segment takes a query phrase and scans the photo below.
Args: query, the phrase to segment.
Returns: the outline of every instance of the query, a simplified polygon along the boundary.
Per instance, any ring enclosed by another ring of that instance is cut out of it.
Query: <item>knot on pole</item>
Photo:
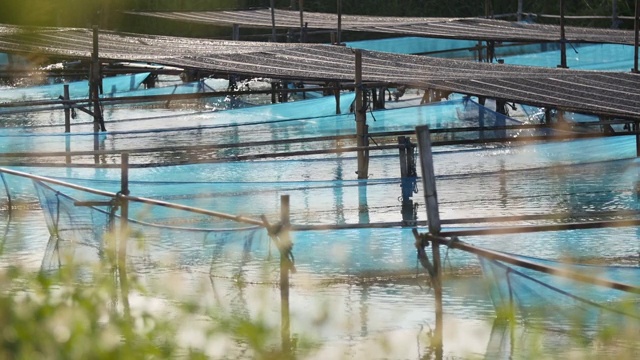
[[[429,259],[426,253],[425,248],[430,245],[429,241],[429,234],[425,233],[422,234],[418,232],[416,228],[412,229],[415,240],[415,245],[417,252],[417,257],[421,265],[425,268],[432,279],[436,277],[436,270]]]
[[[279,251],[281,259],[285,264],[287,269],[293,273],[296,273],[295,262],[295,258],[293,254],[293,244],[290,239],[288,226],[280,222],[272,225],[267,220],[266,216],[262,215],[261,217],[263,221],[265,229],[266,229],[269,236]]]
[[[129,191],[123,192],[124,191],[119,191],[115,194],[115,199],[114,197],[113,201],[116,206],[118,206],[122,203],[124,199],[123,198],[129,195]]]

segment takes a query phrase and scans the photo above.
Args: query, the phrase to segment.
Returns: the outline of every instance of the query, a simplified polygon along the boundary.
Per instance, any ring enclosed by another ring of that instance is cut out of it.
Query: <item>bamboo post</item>
[[[517,22],[522,21],[523,7],[523,0],[518,0],[517,13]]]
[[[439,214],[439,208],[437,196],[432,152],[430,134],[428,126],[417,126],[416,130],[420,152],[422,178],[425,195],[429,233],[436,236],[441,232],[441,224]],[[433,261],[434,275],[432,282],[435,298],[436,323],[434,337],[434,346],[438,352],[442,353],[443,331],[442,274],[439,246],[437,242],[431,241]]]
[[[271,84],[271,103],[273,104],[277,103],[277,83],[273,82]]]
[[[414,212],[414,203],[412,199],[413,191],[415,185],[416,179],[415,169],[412,169],[415,165],[413,158],[412,160],[414,147],[412,145],[409,138],[404,136],[399,136],[397,139],[399,147],[400,168],[401,178],[401,187],[402,207],[401,212],[403,223],[408,226],[415,226],[416,220]]]
[[[545,117],[544,115],[545,120],[545,124],[548,126],[550,126],[552,123],[552,116],[551,109],[547,107],[546,109],[545,107]]]
[[[341,114],[340,88],[339,87],[338,83],[336,83],[336,86],[333,91],[336,102],[336,114]]]
[[[232,40],[235,41],[239,41],[240,39],[240,28],[239,24],[233,24],[232,31]]]
[[[130,311],[128,297],[128,283],[126,263],[128,239],[128,215],[129,211],[127,198],[125,197],[118,196],[117,201],[120,207],[120,229],[118,239],[118,258],[117,262],[121,288],[123,305],[125,310],[125,314],[129,317]],[[129,153],[121,153],[121,188],[118,195],[129,195]]]
[[[639,49],[640,43],[639,45],[640,33],[640,0],[636,0],[635,5],[634,28],[635,37],[634,44],[634,66],[632,70],[633,73],[639,73],[638,65]]]
[[[397,138],[397,142],[399,146],[399,152],[400,168],[401,178],[403,179],[407,177],[408,175],[407,152],[409,150],[403,145],[406,145],[406,137],[404,136],[398,136]]]
[[[485,0],[485,18],[493,18],[493,7],[492,0]]]
[[[479,109],[479,118],[478,116],[479,122],[478,127],[480,128],[479,133],[479,138],[484,140],[485,136],[484,128],[485,126],[485,114],[486,110],[485,106],[486,102],[486,98],[484,97],[480,97],[478,98],[480,106]]]
[[[637,119],[634,123],[634,129],[636,140],[636,156],[640,158],[640,121],[637,121]]]
[[[276,31],[275,12],[275,0],[270,0],[271,15],[272,27],[272,34],[271,41],[273,42],[277,42]]]
[[[94,145],[94,151],[99,151],[99,136],[98,134],[101,130],[106,131],[99,101],[99,93],[101,85],[101,75],[99,57],[98,28],[97,26],[93,26],[93,46],[90,76],[90,98],[93,105]],[[99,162],[99,156],[94,154],[94,161],[97,165]]]
[[[368,144],[368,128],[366,122],[366,109],[364,109],[364,94],[362,80],[362,51],[356,48],[355,53],[355,111],[357,132],[358,162],[358,179],[368,179],[368,164],[369,160],[368,155],[368,151],[364,149]]]
[[[287,91],[289,88],[289,82],[285,80],[282,80],[280,83],[280,88],[285,91],[280,91],[279,94],[279,100],[281,103],[285,103],[289,101],[289,95]]]
[[[65,133],[70,133],[70,129],[71,109],[68,101],[70,100],[69,88],[69,84],[64,84],[63,87],[63,100],[65,101],[64,105],[65,123]]]
[[[281,326],[282,348],[283,353],[288,354],[291,348],[290,339],[290,319],[289,296],[289,274],[291,266],[289,256],[290,247],[291,242],[289,230],[291,225],[290,218],[290,199],[289,195],[281,195],[281,217],[280,221],[282,226],[279,236],[280,245],[279,249],[280,253],[280,282],[281,304]]]
[[[435,177],[432,152],[430,134],[428,126],[419,126],[415,128],[418,138],[418,144],[420,152],[421,169],[422,173],[422,178],[425,194],[425,199],[427,211],[427,219],[430,233],[436,235],[440,233],[441,229],[441,224],[439,214],[439,208],[436,190]]]
[[[358,210],[359,224],[371,224],[369,210],[368,205],[367,184],[364,182],[360,182],[358,185]]]
[[[299,0],[298,4],[299,8],[300,26],[300,43],[305,42],[304,35],[304,30],[305,32],[304,25],[304,0]]]
[[[64,106],[65,122],[65,133],[70,133],[71,123],[70,125],[71,117],[71,109],[68,101],[70,100],[69,88],[69,84],[64,84],[63,89],[63,99],[65,102]],[[70,152],[70,137],[66,135],[65,140],[65,150],[67,153]],[[65,163],[68,164],[71,162],[71,158],[68,154],[65,158]]]
[[[489,41],[487,41],[487,48],[486,52],[487,54],[487,62],[492,63],[495,57],[495,41],[491,40]]]
[[[99,101],[100,88],[102,87],[101,70],[99,59],[99,49],[98,26],[93,26],[93,46],[91,68],[90,78],[91,80],[91,99],[93,103],[94,129],[95,132],[102,131],[106,131],[103,119]]]
[[[564,0],[560,0],[560,39],[561,59],[561,63],[559,67],[563,68],[567,68],[566,49],[565,27],[564,6]]]
[[[337,11],[338,19],[337,28],[336,43],[338,44],[342,44],[341,34],[342,30],[342,0],[337,0]]]
[[[128,205],[128,200],[125,198],[118,198],[121,214],[121,236],[118,253],[120,261],[124,262],[126,260],[127,242],[126,234],[128,226],[128,214],[129,210]],[[121,154],[121,185],[120,194],[125,196],[129,195],[129,154],[125,152]]]

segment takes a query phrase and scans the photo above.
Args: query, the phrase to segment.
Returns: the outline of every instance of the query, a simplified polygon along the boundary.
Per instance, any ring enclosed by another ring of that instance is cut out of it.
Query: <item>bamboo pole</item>
[[[82,191],[93,194],[111,198],[118,198],[151,205],[154,205],[206,215],[256,226],[264,226],[264,222],[259,220],[254,219],[239,215],[233,215],[204,209],[147,198],[109,192],[90,188],[46,177],[26,173],[5,168],[0,168],[0,172],[35,180],[58,185],[73,189]]]
[[[502,234],[513,234],[523,232],[539,232],[584,229],[639,226],[640,219],[616,220],[610,220],[553,224],[518,226],[503,226],[487,229],[488,223],[497,222],[529,221],[534,220],[565,220],[569,218],[588,217],[587,218],[621,216],[640,216],[640,211],[605,211],[601,212],[585,213],[581,214],[569,213],[526,215],[466,218],[442,219],[441,224],[457,225],[470,224],[482,224],[483,229],[477,229],[471,228],[467,230],[449,231],[443,231],[440,235],[455,236],[468,236]],[[406,224],[402,222],[376,222],[378,223],[360,224],[316,225],[306,225],[292,224],[291,231],[308,231],[375,228],[386,228],[401,227]],[[415,221],[415,226],[428,226],[427,221]]]
[[[280,221],[282,226],[279,236],[280,264],[280,282],[281,304],[281,327],[282,349],[283,353],[288,355],[291,349],[290,330],[290,316],[289,293],[290,288],[289,277],[291,266],[289,255],[291,243],[290,234],[290,199],[289,195],[281,195],[281,217]]]
[[[449,238],[438,236],[428,236],[432,243],[448,244],[452,248],[461,250],[478,255],[486,258],[503,262],[536,271],[554,275],[580,282],[609,288],[631,293],[640,294],[640,287],[596,277],[586,274],[562,268],[545,265],[533,262],[526,259],[521,259],[496,251],[477,247],[466,243],[462,241],[453,241]]]
[[[68,84],[64,84],[63,89],[63,99],[65,102],[64,106],[65,122],[65,133],[70,133],[71,108],[68,102],[70,99],[69,89],[69,85]]]
[[[99,45],[98,26],[93,26],[93,44],[90,79],[91,79],[91,100],[93,104],[94,128],[94,132],[106,131],[101,109],[99,96],[102,85],[101,68],[99,58]]]
[[[564,8],[564,0],[560,0],[560,37],[561,57],[561,61],[560,68],[567,68],[566,49],[565,25]]]
[[[634,66],[632,70],[633,73],[639,73],[638,64],[639,53],[640,39],[640,0],[636,0],[635,3],[634,29],[635,36],[634,37]]]
[[[368,152],[363,148],[368,146],[368,127],[366,123],[366,109],[364,109],[364,94],[362,80],[362,51],[356,48],[355,53],[355,111],[356,121],[357,147],[363,149],[358,151],[358,179],[368,179],[368,161],[369,163]]]
[[[341,110],[340,91],[340,87],[339,83],[336,83],[336,85],[333,91],[336,103],[336,114],[341,114]]]
[[[122,300],[126,316],[130,316],[130,309],[128,297],[129,291],[127,269],[127,250],[129,233],[128,232],[128,220],[129,206],[127,197],[129,194],[129,169],[128,165],[129,161],[129,153],[121,153],[121,189],[116,198],[116,202],[120,207],[120,227],[118,235],[118,269],[122,295]]]
[[[441,226],[436,186],[430,135],[428,126],[417,126],[416,131],[420,153],[421,168],[427,214],[429,233],[436,236],[440,235]],[[443,303],[442,280],[442,274],[439,244],[436,242],[431,242],[434,275],[432,278],[432,285],[434,289],[436,320],[433,342],[437,353],[441,355],[443,346]]]
[[[304,19],[304,0],[299,0],[298,4],[299,8],[300,28],[300,41],[301,43],[305,42],[305,38]]]
[[[238,24],[233,24],[232,29],[232,40],[235,41],[239,41],[240,39],[240,25]]]
[[[633,122],[633,130],[636,134],[636,157],[640,157],[640,121],[637,121],[637,120]]]
[[[518,0],[517,15],[517,22],[522,21],[523,11],[523,0]]]
[[[145,162],[129,165],[133,168],[146,168],[152,166],[161,167],[188,164],[205,164],[235,162],[245,160],[250,160],[329,154],[336,154],[363,151],[376,151],[396,149],[398,145],[379,145],[375,146],[309,150],[244,155],[174,162],[170,163],[164,162],[157,163]],[[612,134],[594,133],[585,133],[557,136],[536,136],[512,138],[481,139],[469,140],[451,140],[439,141],[432,146],[468,145],[473,144],[515,142],[526,142],[543,140],[550,141],[570,140],[620,136],[629,136],[629,133],[616,133]],[[0,162],[0,166],[60,167],[89,168],[119,168],[118,164],[105,163],[101,164],[74,163],[69,164],[50,162],[17,161],[11,157],[20,157],[13,153],[1,153],[0,158],[9,159]],[[88,151],[86,152],[71,152],[70,156],[86,155],[108,155],[119,154],[121,151]],[[28,158],[39,157],[67,156],[66,152],[57,152],[53,154],[41,153],[36,154],[24,153]],[[139,154],[154,152],[173,151],[163,147],[162,149],[140,149]],[[185,152],[193,149],[183,148]],[[133,150],[127,150],[131,153],[137,153]],[[193,147],[195,151],[201,147]],[[281,144],[291,143],[285,141]],[[350,138],[354,136],[346,136]]]
[[[337,0],[337,11],[338,19],[337,28],[337,32],[336,43],[338,44],[342,44],[342,40],[341,36],[342,30],[342,0]]]
[[[99,150],[99,131],[106,131],[99,101],[99,93],[101,85],[101,80],[99,56],[98,30],[98,26],[93,26],[93,46],[90,76],[90,96],[93,106],[94,140],[93,142],[95,151]],[[99,164],[99,158],[96,154],[94,157],[94,163]]]
[[[436,189],[434,168],[433,163],[433,157],[431,147],[431,142],[429,128],[426,126],[416,126],[416,131],[420,153],[421,166],[423,186],[424,186],[427,215],[427,219],[429,226],[429,232],[433,234],[439,234],[441,230],[441,223],[439,213],[439,207]]]
[[[65,103],[64,107],[65,121],[65,133],[70,133],[71,123],[70,125],[71,117],[71,108],[69,104]],[[69,101],[70,97],[69,92],[69,85],[64,83],[63,90],[63,101]],[[70,147],[70,137],[66,135],[65,140],[65,150],[68,154],[71,150]],[[71,157],[68,155],[65,158],[65,163],[69,164],[71,161]]]
[[[271,17],[272,25],[272,32],[271,41],[273,42],[277,42],[276,31],[275,12],[275,0],[270,0]]]

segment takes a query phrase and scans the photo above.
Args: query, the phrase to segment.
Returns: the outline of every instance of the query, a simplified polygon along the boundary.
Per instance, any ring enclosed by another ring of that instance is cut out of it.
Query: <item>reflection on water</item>
[[[308,338],[318,341],[317,346],[307,358],[316,359],[337,358],[356,358],[360,359],[395,358],[432,359],[434,354],[429,341],[435,322],[433,294],[424,275],[392,279],[351,277],[332,280],[328,267],[325,276],[318,278],[315,270],[301,266],[296,274],[292,275],[289,306],[291,339],[294,345],[299,339]],[[618,344],[595,344],[588,338],[565,332],[560,333],[519,323],[514,329],[494,323],[495,312],[477,272],[461,276],[448,276],[444,282],[444,354],[446,358],[485,358],[490,359],[520,357],[528,358],[527,353],[545,357],[584,351],[585,340],[590,354],[613,354]],[[211,277],[206,263],[192,262],[190,266],[165,267],[166,263],[146,264],[151,267],[145,271],[138,272],[139,268],[132,268],[148,287],[159,290],[156,294],[161,303],[175,297],[183,299],[193,297],[238,318],[261,321],[273,328],[278,328],[281,320],[280,293],[272,281],[265,283],[253,283],[239,282],[239,277]],[[11,220],[3,213],[4,250],[0,262],[4,266],[18,262],[37,271],[44,254],[50,254],[56,242],[49,239],[40,211],[34,210],[13,215]],[[149,306],[149,301],[157,305],[158,301],[144,299],[134,293],[131,299],[131,308]],[[453,252],[445,263],[445,273],[457,269]],[[273,278],[275,267],[262,267],[255,271],[265,271]],[[270,341],[276,348],[280,343],[279,334],[275,334]],[[371,234],[358,238],[351,241],[368,242]],[[298,256],[303,262],[305,257],[298,252]],[[414,261],[414,272],[418,269]]]
[[[314,231],[293,233],[298,272],[293,275],[289,301],[291,342],[307,337],[319,342],[311,358],[405,358],[428,359],[436,356],[429,344],[435,321],[433,293],[418,268],[411,229],[394,228]],[[371,180],[355,181],[356,158],[339,155],[324,158],[208,164],[130,170],[132,195],[145,196],[236,214],[277,216],[280,195],[291,195],[292,222],[302,224],[360,224],[415,219],[415,205],[423,204],[421,183],[398,179],[398,156],[385,152],[371,159]],[[529,214],[572,213],[576,215],[561,221],[591,218],[583,213],[610,210],[638,210],[638,165],[632,136],[545,144],[447,149],[434,153],[438,189],[443,219]],[[179,231],[148,233],[128,248],[129,270],[150,286],[164,290],[157,297],[164,300],[177,295],[195,297],[238,318],[264,322],[277,329],[281,320],[280,292],[274,284],[278,276],[277,255],[264,231],[251,229],[232,235],[202,231],[190,237]],[[453,251],[445,254],[445,271],[457,274],[444,279],[444,351],[445,357],[471,358],[549,357],[588,350],[591,355],[609,355],[617,344],[599,344],[589,338],[518,323],[512,328],[494,324],[495,312],[480,279],[478,261],[468,254]],[[627,264],[637,260],[639,228],[635,227],[464,238],[479,246],[539,257],[597,258],[608,263]],[[64,244],[50,238],[39,209],[3,216],[0,266],[21,264],[33,270],[58,267],[63,262],[56,251]],[[44,169],[32,170],[45,175],[64,177],[78,184],[111,191],[118,190],[119,171],[105,169]],[[263,133],[244,133],[234,127],[217,134],[222,138],[238,142],[245,136],[280,138],[296,135],[267,128]],[[81,246],[74,248],[77,257],[100,258],[97,247]],[[209,137],[199,128],[182,135],[198,141]],[[170,117],[159,121],[140,121],[147,127],[168,126]],[[114,149],[114,137],[101,139],[101,149]],[[30,183],[13,179],[12,189],[31,187]],[[131,214],[150,215],[151,209],[132,207]],[[155,140],[171,145],[173,137],[160,135]],[[156,213],[163,220],[175,220],[167,213]],[[282,340],[275,337],[269,340],[276,345]],[[415,189],[418,193],[412,201],[408,199]],[[305,127],[314,128],[318,125],[310,121]],[[236,154],[229,149],[223,156]]]

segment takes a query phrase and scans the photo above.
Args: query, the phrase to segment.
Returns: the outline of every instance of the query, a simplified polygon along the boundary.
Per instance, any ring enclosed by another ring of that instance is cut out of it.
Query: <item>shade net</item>
[[[83,200],[92,201],[93,206],[80,204],[78,199],[65,194],[40,181],[34,181],[48,227],[56,245],[49,247],[44,258],[43,269],[55,269],[69,262],[88,263],[105,260],[117,240],[120,247],[126,240],[126,247],[128,271],[137,273],[160,272],[169,272],[176,269],[187,267],[192,271],[208,272],[212,276],[226,277],[251,276],[252,281],[272,281],[276,273],[269,265],[275,266],[278,256],[272,256],[270,242],[267,232],[261,227],[245,225],[234,222],[232,227],[227,227],[231,222],[213,220],[209,217],[185,211],[173,211],[182,213],[180,225],[168,224],[167,218],[155,219],[153,207],[146,208],[149,221],[130,219],[127,224],[126,231],[122,232],[122,223],[114,205],[95,205],[99,200],[94,196]],[[156,205],[155,210],[169,211]],[[108,202],[109,198],[103,198],[101,202]]]
[[[335,115],[336,105],[334,96],[272,105],[160,118],[132,120],[108,123],[108,132],[92,133],[93,124],[74,125],[72,133],[65,134],[60,126],[16,127],[3,129],[0,133],[0,151],[9,153],[24,152],[35,152],[94,151],[97,145],[98,150],[131,151],[131,162],[181,163],[203,161],[207,159],[226,159],[255,153],[255,142],[271,142],[260,147],[260,153],[273,153],[303,150],[329,150],[337,148],[334,140],[325,140],[309,142],[303,139],[331,136],[356,136],[355,116],[349,110],[354,94],[343,94],[340,101],[342,115]],[[517,125],[521,123],[467,100],[452,100],[420,106],[367,112],[369,132],[374,139],[380,133],[396,131],[413,131],[417,125],[426,125],[435,130],[462,129],[455,132],[434,133],[434,141],[449,140],[501,139],[536,133],[529,130],[495,130],[489,128],[497,126]],[[74,157],[73,162],[94,161],[93,157]],[[61,162],[61,156],[37,160],[42,161]],[[100,161],[111,162],[115,155],[103,155]],[[350,140],[343,144],[355,146],[355,140]],[[198,150],[188,148],[198,143]],[[235,144],[228,148],[223,144]]]
[[[552,329],[558,324],[580,325],[594,328],[599,325],[623,324],[630,321],[637,322],[640,318],[640,295],[600,285],[594,285],[567,278],[555,273],[545,273],[487,258],[478,255],[491,298],[499,314],[503,316],[520,316],[527,321],[544,324]],[[511,254],[506,254],[517,260],[522,260],[548,267],[572,272],[587,276],[593,279],[604,279],[638,287],[638,267],[604,266],[569,263]]]

